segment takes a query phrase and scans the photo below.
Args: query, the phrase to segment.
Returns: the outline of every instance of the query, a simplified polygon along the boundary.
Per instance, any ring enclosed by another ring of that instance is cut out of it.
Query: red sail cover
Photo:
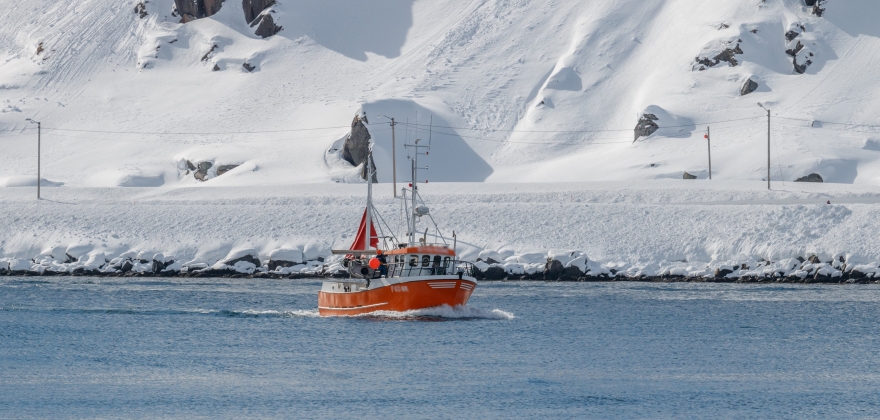
[[[366,230],[366,218],[367,214],[365,210],[353,243],[349,249],[354,250],[362,250],[366,249],[364,245],[365,244]],[[378,239],[375,227],[371,219],[370,226],[370,246],[373,248],[377,248],[378,244]]]

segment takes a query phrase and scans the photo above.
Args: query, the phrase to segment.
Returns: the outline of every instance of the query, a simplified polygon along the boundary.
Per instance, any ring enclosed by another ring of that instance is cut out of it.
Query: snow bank
[[[694,183],[680,179],[638,183],[526,184],[470,184],[464,193],[460,184],[431,184],[423,190],[437,220],[446,234],[456,230],[458,250],[484,272],[494,267],[498,276],[538,276],[550,269],[594,275],[714,277],[725,270],[737,277],[777,273],[787,277],[797,272],[834,276],[836,271],[854,270],[871,276],[880,262],[880,192],[857,186],[790,184],[767,191],[764,183]],[[170,265],[189,271],[230,269],[240,272],[319,273],[338,269],[330,250],[348,248],[362,212],[364,185],[337,185],[322,186],[181,188],[164,190],[67,188],[52,190],[51,196],[37,202],[27,190],[6,191],[0,207],[0,257],[17,265],[28,259],[41,270],[65,270],[106,265],[115,272],[167,270]],[[381,228],[400,235],[405,225],[398,224],[399,201],[392,198],[387,184],[376,185],[376,207],[390,225]],[[801,260],[813,256],[824,266],[805,266]]]

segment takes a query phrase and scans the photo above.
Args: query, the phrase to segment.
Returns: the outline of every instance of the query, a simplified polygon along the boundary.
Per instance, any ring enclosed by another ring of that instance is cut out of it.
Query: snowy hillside
[[[381,183],[390,181],[391,131],[385,116],[397,118],[398,174],[408,174],[404,139],[432,139],[425,177],[433,181],[487,181],[492,182],[680,179],[684,170],[703,178],[708,175],[704,131],[711,124],[713,177],[720,180],[759,180],[766,176],[766,116],[759,102],[773,111],[773,179],[789,180],[815,172],[831,183],[880,184],[880,73],[873,70],[880,64],[880,12],[874,0],[827,0],[820,18],[801,0],[744,0],[720,2],[697,0],[560,0],[552,2],[489,0],[424,1],[282,0],[255,14],[233,0],[206,6],[217,13],[182,24],[173,0],[128,1],[84,0],[73,2],[4,0],[0,27],[0,185],[25,185],[34,183],[36,129],[24,120],[30,117],[43,122],[43,177],[66,186],[166,186],[198,184],[184,161],[240,166],[204,185],[258,185],[352,181],[355,170],[329,150],[348,134],[351,118],[362,110],[368,118]],[[647,113],[656,117],[657,132],[633,142],[635,125]],[[279,33],[265,38],[255,34],[264,25],[258,16],[249,26],[247,14],[269,16]],[[740,95],[749,78],[757,84],[753,93]]]

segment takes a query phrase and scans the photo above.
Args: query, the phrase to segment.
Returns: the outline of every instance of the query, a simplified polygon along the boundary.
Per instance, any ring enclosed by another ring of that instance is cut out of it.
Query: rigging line
[[[503,132],[526,132],[549,133],[577,133],[600,132],[618,132],[633,131],[633,128],[625,129],[586,130],[528,130],[506,129],[480,129],[463,127],[445,126],[438,126],[440,125],[432,127],[476,131]],[[718,124],[728,122],[743,121],[765,117],[763,116],[757,116],[745,118],[705,122],[697,122],[685,125],[669,126],[661,126],[660,129],[669,128],[681,128],[688,127],[711,124]],[[426,125],[420,124],[409,124],[418,127],[423,127]]]
[[[817,122],[822,124],[843,125],[857,127],[861,127],[880,128],[880,125],[862,124],[847,123],[835,122],[831,122],[827,121],[796,118],[786,117],[775,115],[773,117],[788,120],[807,122],[814,123],[812,122]]]

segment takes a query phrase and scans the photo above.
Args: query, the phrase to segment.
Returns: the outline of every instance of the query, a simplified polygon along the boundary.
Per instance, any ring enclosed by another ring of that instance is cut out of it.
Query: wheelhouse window
[[[449,256],[443,258],[443,266],[444,268],[448,268],[450,267],[451,259]]]
[[[416,267],[418,264],[418,256],[416,255],[411,255],[409,261],[409,266],[414,267]]]
[[[421,263],[422,267],[428,267],[430,264],[431,259],[429,255],[424,255],[423,257],[422,255]]]

